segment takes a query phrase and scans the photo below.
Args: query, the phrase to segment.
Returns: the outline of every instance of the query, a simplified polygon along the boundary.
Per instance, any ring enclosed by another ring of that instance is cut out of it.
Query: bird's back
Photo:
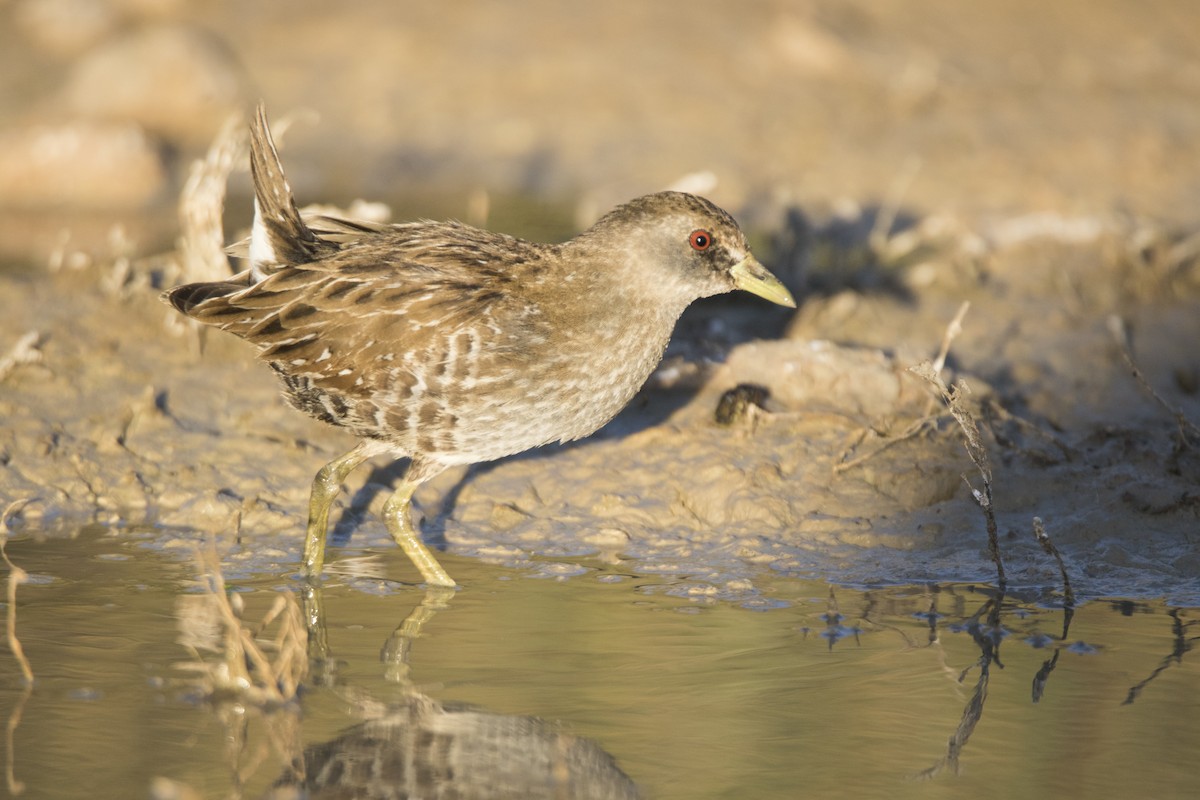
[[[593,248],[580,236],[567,258],[565,246],[538,244],[452,222],[421,222],[387,225],[323,218],[305,220],[297,210],[260,108],[252,126],[251,161],[256,197],[256,215],[248,250],[251,269],[227,281],[180,286],[165,295],[170,303],[196,321],[228,331],[250,342],[277,373],[289,403],[312,416],[411,455],[420,454],[447,464],[489,460],[539,445],[586,436],[615,415],[638,390],[659,360],[684,302],[666,307],[647,296],[637,274],[620,271],[622,235]]]

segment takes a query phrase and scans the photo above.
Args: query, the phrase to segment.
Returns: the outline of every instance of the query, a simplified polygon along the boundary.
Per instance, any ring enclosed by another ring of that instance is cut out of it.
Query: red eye
[[[690,235],[689,240],[691,247],[698,251],[703,251],[708,249],[711,245],[712,241],[712,237],[710,233],[701,229],[693,231]]]

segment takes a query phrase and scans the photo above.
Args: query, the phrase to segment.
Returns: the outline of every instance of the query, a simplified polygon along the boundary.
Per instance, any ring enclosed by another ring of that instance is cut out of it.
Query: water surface
[[[426,596],[420,589],[381,577],[409,574],[398,549],[343,550],[322,590],[331,661],[309,678],[298,702],[273,710],[203,702],[182,666],[194,657],[181,642],[180,615],[200,599],[195,566],[185,548],[166,547],[161,533],[90,529],[69,537],[10,538],[8,555],[31,576],[17,592],[17,630],[37,679],[27,692],[12,654],[0,658],[0,716],[9,722],[8,793],[33,798],[144,796],[163,777],[207,797],[259,797],[298,763],[302,749],[334,740],[370,719],[389,718],[412,759],[435,751],[404,740],[405,731],[442,730],[442,757],[460,758],[453,781],[494,774],[485,753],[531,753],[546,747],[582,760],[592,785],[621,797],[626,775],[645,797],[661,798],[1193,796],[1200,734],[1200,674],[1191,650],[1198,635],[1197,611],[1144,600],[1091,601],[1069,615],[1050,598],[1000,597],[992,587],[960,585],[853,588],[763,576],[757,608],[674,595],[664,579],[628,574],[619,563],[571,562],[568,579],[546,579],[447,554],[444,563],[464,587],[424,621],[418,638],[398,641],[392,633]],[[243,573],[228,584],[246,601],[246,619],[260,618],[277,593],[300,588],[293,575]],[[381,662],[381,652],[407,652],[407,664]]]

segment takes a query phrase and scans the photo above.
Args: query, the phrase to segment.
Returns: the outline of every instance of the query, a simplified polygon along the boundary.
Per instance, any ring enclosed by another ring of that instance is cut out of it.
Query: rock
[[[111,33],[119,22],[118,14],[109,3],[98,0],[22,0],[13,6],[13,23],[29,42],[42,51],[61,58],[78,55]]]
[[[219,38],[198,29],[171,24],[141,29],[109,41],[79,60],[63,92],[64,102],[70,112],[92,118],[132,120],[155,133],[186,148],[199,150],[207,146],[225,120],[245,106],[247,77],[231,50]]]
[[[129,122],[75,121],[71,122],[32,124],[0,133],[0,205],[15,208],[67,207],[106,209],[128,209],[145,207],[162,196],[169,179],[159,145],[136,124]]]
[[[866,421],[893,416],[909,397],[926,397],[915,391],[916,382],[904,373],[904,368],[879,350],[868,348],[844,347],[827,341],[780,340],[752,342],[734,349],[714,382],[723,387],[731,382],[767,387],[771,400],[787,410],[832,411]]]

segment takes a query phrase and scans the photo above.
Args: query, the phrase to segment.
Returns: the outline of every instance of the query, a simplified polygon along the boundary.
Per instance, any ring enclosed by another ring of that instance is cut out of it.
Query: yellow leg
[[[452,587],[456,585],[426,546],[421,542],[419,534],[411,522],[411,497],[420,483],[406,477],[385,505],[384,514],[388,530],[393,539],[404,551],[418,568],[428,585],[439,587]]]
[[[451,588],[430,586],[427,590],[424,598],[395,630],[382,648],[381,657],[386,666],[385,675],[388,680],[403,685],[405,689],[412,689],[409,673],[409,654],[415,640],[423,635],[423,628],[435,615],[438,611],[447,608],[456,593]]]
[[[312,485],[304,555],[304,573],[311,578],[317,578],[323,569],[329,513],[331,506],[347,476],[375,452],[375,448],[364,442],[342,456],[328,463],[317,472]]]
[[[328,641],[326,619],[324,610],[321,585],[315,581],[305,581],[302,589],[303,611],[307,634],[307,652],[311,670],[309,680],[317,685],[333,686],[336,669],[336,660],[332,655]]]

